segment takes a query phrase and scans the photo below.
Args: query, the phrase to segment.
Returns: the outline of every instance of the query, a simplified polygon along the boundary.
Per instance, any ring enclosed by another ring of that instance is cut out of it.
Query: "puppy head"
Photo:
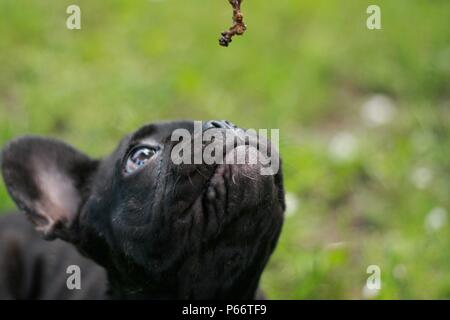
[[[108,272],[113,292],[119,295],[176,298],[252,298],[257,287],[260,275],[277,242],[283,220],[284,200],[281,173],[271,176],[259,175],[259,165],[208,164],[174,164],[171,153],[178,142],[171,139],[173,131],[180,128],[194,134],[194,123],[185,121],[147,125],[123,139],[112,154],[100,161],[94,160],[59,141],[36,137],[27,137],[14,140],[5,147],[2,154],[2,171],[8,190],[15,201],[47,239],[60,238],[74,244],[81,252],[106,268]]]

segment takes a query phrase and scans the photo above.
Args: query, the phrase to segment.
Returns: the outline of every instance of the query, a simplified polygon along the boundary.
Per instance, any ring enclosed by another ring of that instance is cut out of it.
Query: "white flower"
[[[431,210],[427,215],[425,219],[425,228],[429,231],[436,231],[440,229],[446,225],[448,219],[448,215],[447,211],[443,208],[439,207],[436,207]]]
[[[426,167],[419,167],[414,170],[411,174],[410,179],[414,186],[419,189],[424,189],[428,187],[432,181],[434,176],[432,170]]]
[[[346,132],[342,132],[335,135],[331,140],[329,144],[329,152],[332,157],[336,160],[345,161],[350,160],[354,157],[357,150],[357,139],[350,133]]]
[[[376,95],[371,97],[362,105],[361,110],[361,116],[366,123],[370,126],[374,127],[387,124],[392,121],[396,113],[396,108],[391,98],[383,95]]]
[[[285,216],[288,217],[292,216],[296,213],[299,206],[299,199],[292,193],[286,193],[285,200],[286,198],[286,207]]]

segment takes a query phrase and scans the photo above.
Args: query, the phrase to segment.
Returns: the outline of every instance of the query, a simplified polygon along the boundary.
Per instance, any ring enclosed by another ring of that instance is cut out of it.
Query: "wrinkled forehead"
[[[113,154],[116,155],[120,154],[126,151],[129,146],[138,144],[146,142],[150,143],[153,142],[159,144],[164,144],[170,141],[173,132],[178,129],[184,129],[193,132],[194,128],[194,121],[174,121],[172,122],[164,122],[154,123],[148,124],[140,128],[134,132],[128,135],[121,140],[117,148]]]
[[[124,137],[119,143],[115,150],[108,156],[102,159],[98,173],[97,173],[101,181],[107,181],[120,170],[118,167],[130,148],[140,144],[147,144],[151,145],[153,144],[164,145],[171,141],[171,137],[174,130],[179,129],[184,129],[193,132],[194,128],[194,121],[174,121],[172,122],[162,122],[145,125],[134,132]]]
[[[173,132],[178,129],[185,129],[189,131],[189,132],[193,132],[194,126],[194,121],[176,121],[172,122],[164,122],[149,124],[142,127],[133,133],[128,137],[128,144],[139,143],[145,140],[153,140],[157,143],[164,143],[170,140]]]

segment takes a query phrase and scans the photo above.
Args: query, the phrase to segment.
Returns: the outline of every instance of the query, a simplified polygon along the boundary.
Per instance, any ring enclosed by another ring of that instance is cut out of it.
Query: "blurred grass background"
[[[287,218],[279,245],[263,277],[262,286],[270,299],[358,298],[450,298],[450,228],[448,223],[450,172],[450,0],[371,0],[308,0],[244,1],[243,9],[249,29],[244,37],[236,38],[227,50],[217,45],[218,34],[230,25],[231,11],[227,0],[202,1],[194,0],[125,1],[63,0],[0,0],[0,146],[13,137],[29,133],[59,137],[95,157],[108,153],[123,135],[148,122],[167,119],[227,119],[247,128],[279,128],[288,200]],[[82,12],[82,30],[66,30],[66,7],[78,3]],[[382,10],[382,30],[371,31],[366,28],[368,4],[378,4]],[[381,267],[382,288],[379,292],[364,289],[369,264]],[[9,211],[13,206],[2,183],[0,189],[0,211]]]

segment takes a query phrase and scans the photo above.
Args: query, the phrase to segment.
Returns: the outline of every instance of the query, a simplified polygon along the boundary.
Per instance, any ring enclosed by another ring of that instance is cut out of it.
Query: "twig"
[[[236,35],[243,35],[247,28],[245,24],[243,19],[243,15],[241,12],[241,4],[244,0],[228,0],[233,8],[233,25],[228,31],[222,32],[221,37],[219,40],[219,45],[226,47],[232,42],[232,38]]]

